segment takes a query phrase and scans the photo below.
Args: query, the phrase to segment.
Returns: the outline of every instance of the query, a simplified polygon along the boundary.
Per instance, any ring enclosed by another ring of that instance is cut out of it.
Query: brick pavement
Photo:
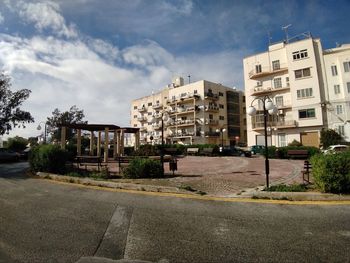
[[[203,191],[209,195],[218,196],[232,196],[247,189],[265,185],[266,181],[264,159],[263,157],[255,156],[251,158],[241,157],[206,157],[188,156],[179,159],[177,172],[175,172],[175,177],[170,176],[164,179],[117,179],[118,182],[123,182],[163,186],[190,187],[196,190]],[[288,183],[293,182],[298,183],[302,183],[301,170],[303,167],[303,160],[288,160],[270,159],[270,185],[273,184],[286,182]],[[167,162],[165,165],[165,172],[170,175]],[[117,164],[111,164],[112,167]]]

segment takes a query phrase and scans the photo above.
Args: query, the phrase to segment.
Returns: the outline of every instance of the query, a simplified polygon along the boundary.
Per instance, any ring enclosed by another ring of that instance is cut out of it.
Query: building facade
[[[283,42],[270,45],[268,51],[247,57],[243,60],[244,66],[245,91],[246,97],[246,106],[254,106],[259,110],[254,117],[247,117],[247,129],[248,145],[264,145],[264,126],[262,106],[262,98],[271,99],[278,109],[278,114],[268,117],[268,143],[280,147],[285,146],[294,140],[300,141],[303,145],[319,147],[320,143],[320,133],[323,128],[337,128],[343,136],[345,140],[349,139],[348,131],[349,111],[349,93],[347,87],[350,77],[347,73],[350,69],[349,46],[323,51],[320,39],[315,39],[308,35],[303,35],[303,39],[298,39],[297,41]]]
[[[173,80],[173,83],[157,93],[144,97],[132,101],[131,110],[131,127],[140,127],[140,135],[141,143],[146,144],[160,144],[162,133],[162,118],[163,120],[164,139],[166,143],[197,144],[204,144],[208,143],[215,144],[232,145],[242,142],[246,142],[244,119],[246,118],[242,118],[245,105],[243,101],[244,99],[243,92],[215,83],[203,80],[185,85],[183,79],[179,77]]]
[[[350,141],[350,44],[346,44],[332,49],[324,50],[323,54],[328,88],[326,94],[327,104],[326,104],[328,127],[337,131],[342,136],[345,141]]]

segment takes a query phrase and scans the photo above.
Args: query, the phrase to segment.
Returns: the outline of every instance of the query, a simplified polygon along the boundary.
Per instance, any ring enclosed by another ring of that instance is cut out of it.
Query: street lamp
[[[38,126],[37,125],[37,130],[41,130],[43,128],[39,125],[41,124],[44,124],[44,144],[46,144],[46,140],[47,130],[47,126],[46,122],[40,122]]]
[[[221,134],[221,147],[225,146],[223,144],[223,135],[226,130],[225,128],[219,128],[221,129],[216,129],[216,132]],[[221,149],[223,149],[222,147]]]
[[[247,110],[248,115],[253,116],[256,114],[256,108],[252,106],[252,105],[255,100],[259,100],[261,101],[263,105],[264,123],[264,129],[265,149],[265,168],[266,180],[266,184],[267,190],[269,187],[269,163],[268,154],[267,133],[267,118],[268,114],[272,115],[277,113],[278,110],[271,100],[268,96],[262,96],[264,97],[259,97],[254,99],[251,103],[251,105]]]
[[[168,122],[169,120],[169,116],[167,111],[165,110],[162,111],[158,113],[162,114],[161,115],[161,145],[160,156],[160,160],[162,167],[162,175],[164,175],[164,143],[164,122]],[[156,121],[156,119],[153,115],[152,119],[152,123],[155,123]]]

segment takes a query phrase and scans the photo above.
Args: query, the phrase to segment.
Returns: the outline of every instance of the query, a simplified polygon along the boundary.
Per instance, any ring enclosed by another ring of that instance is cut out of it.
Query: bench
[[[187,150],[187,155],[195,155],[199,153],[199,148],[187,148],[186,152]]]
[[[207,156],[211,156],[213,154],[213,150],[215,149],[211,148],[203,148],[202,152],[201,150],[201,155]]]
[[[103,166],[107,167],[107,164],[103,163],[102,158],[103,157],[97,156],[76,156],[75,160],[79,167],[81,166],[85,166],[85,170],[87,170],[87,166],[96,166],[98,167],[98,171],[100,171],[100,168]]]
[[[307,161],[304,161],[304,170],[302,171],[303,181],[303,182],[310,183],[310,175],[312,167],[309,161],[305,160]]]
[[[308,155],[308,150],[288,150],[287,153],[288,157],[291,158],[308,158],[309,154]]]

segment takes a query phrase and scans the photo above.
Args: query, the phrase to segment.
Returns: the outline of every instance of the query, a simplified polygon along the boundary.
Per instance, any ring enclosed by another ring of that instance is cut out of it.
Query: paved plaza
[[[234,196],[250,189],[265,185],[266,181],[265,170],[265,159],[260,156],[253,156],[252,158],[240,157],[210,157],[189,156],[178,159],[178,170],[173,178],[166,162],[165,167],[165,171],[169,176],[164,179],[116,179],[115,181],[141,184],[178,187],[183,188],[190,188],[195,190],[204,192],[209,195],[227,197]],[[270,184],[287,183],[302,183],[301,171],[303,167],[304,160],[292,160],[270,159]],[[115,169],[116,164],[110,164],[111,168]]]

